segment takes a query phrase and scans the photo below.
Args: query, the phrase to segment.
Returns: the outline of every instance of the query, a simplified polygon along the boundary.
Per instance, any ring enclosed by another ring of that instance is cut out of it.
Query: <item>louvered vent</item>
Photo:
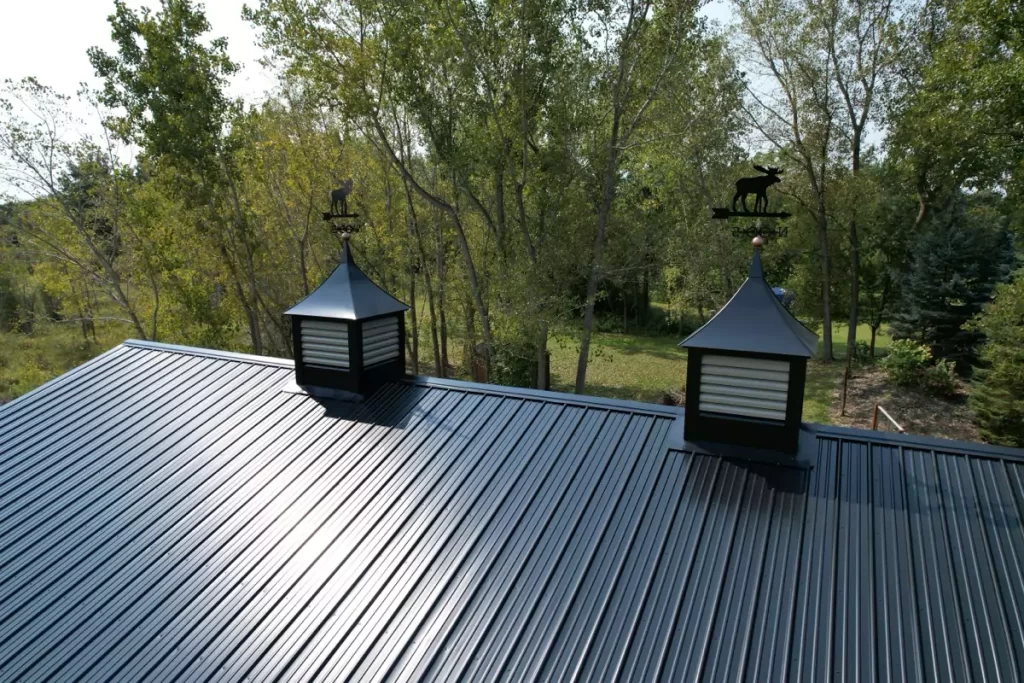
[[[369,367],[395,359],[400,355],[401,343],[399,336],[399,326],[397,317],[393,316],[363,323],[363,367]]]
[[[714,355],[702,355],[699,407],[701,412],[726,414],[780,421],[785,421],[787,404],[790,364],[786,361],[755,358]]]
[[[301,323],[301,341],[303,362],[307,365],[321,368],[349,370],[349,354],[348,325],[344,323],[303,319]]]

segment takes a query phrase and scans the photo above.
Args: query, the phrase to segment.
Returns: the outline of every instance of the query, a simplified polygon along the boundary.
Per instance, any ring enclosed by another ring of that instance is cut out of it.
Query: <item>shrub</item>
[[[866,342],[859,340],[855,342],[853,359],[855,363],[862,365],[867,365],[874,362],[874,358],[872,357],[870,345]]]
[[[974,375],[969,400],[969,404],[982,437],[988,442],[1010,446],[1024,447],[1024,271],[1019,271],[1014,281],[997,287],[993,300],[973,322],[972,326],[988,338],[981,351],[982,366]]]
[[[956,363],[941,358],[933,365],[926,368],[921,375],[921,385],[928,393],[945,398],[953,397],[956,393]]]
[[[888,354],[880,363],[890,380],[901,386],[911,386],[919,384],[921,375],[931,360],[931,352],[927,347],[909,340],[904,339],[893,341],[889,348]]]
[[[489,382],[510,386],[531,387],[535,385],[537,372],[537,346],[522,337],[518,339],[505,339],[496,341],[493,346]]]

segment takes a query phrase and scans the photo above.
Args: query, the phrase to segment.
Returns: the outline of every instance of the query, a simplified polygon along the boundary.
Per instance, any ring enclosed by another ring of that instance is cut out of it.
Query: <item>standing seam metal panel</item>
[[[808,470],[760,465],[667,449],[672,418],[637,405],[468,385],[387,386],[361,406],[282,392],[292,370],[241,359],[149,347],[120,347],[0,411],[0,680],[453,680],[968,680],[1020,681],[1024,665],[1024,465],[989,454],[976,455],[818,430]]]

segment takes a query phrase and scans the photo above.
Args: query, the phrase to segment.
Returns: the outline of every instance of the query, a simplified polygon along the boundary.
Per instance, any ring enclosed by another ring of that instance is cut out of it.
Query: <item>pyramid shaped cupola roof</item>
[[[344,242],[341,262],[324,282],[304,299],[284,313],[291,316],[305,316],[343,320],[362,320],[407,311],[409,307],[386,292],[361,271],[354,262],[347,238]]]
[[[678,345],[682,347],[810,358],[817,347],[817,335],[797,320],[777,298],[764,278],[759,250],[755,249],[747,278],[729,301],[704,325]]]

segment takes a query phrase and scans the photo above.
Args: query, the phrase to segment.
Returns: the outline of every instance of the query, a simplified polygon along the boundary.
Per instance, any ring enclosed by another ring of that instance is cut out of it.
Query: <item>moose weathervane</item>
[[[712,219],[726,219],[734,217],[749,217],[758,219],[755,225],[748,228],[733,228],[734,236],[753,236],[763,242],[763,237],[781,237],[787,235],[787,229],[763,227],[761,219],[771,218],[784,219],[792,216],[787,211],[769,213],[767,191],[769,187],[780,182],[783,170],[775,167],[755,165],[753,167],[764,175],[741,178],[735,182],[736,191],[733,197],[731,208],[723,207],[713,207]],[[747,205],[747,198],[751,195],[756,196],[752,212]],[[737,203],[741,205],[742,211],[737,211]]]
[[[767,188],[782,181],[779,176],[784,172],[779,168],[754,165],[755,169],[765,174],[761,176],[742,178],[736,182],[736,192],[732,201],[732,210],[735,211],[737,200],[741,201],[744,211],[748,211],[746,203],[746,199],[749,194],[756,194],[754,212],[768,210]]]
[[[347,201],[353,187],[353,182],[351,177],[342,183],[340,187],[331,191],[331,198],[330,211],[323,213],[323,220],[332,222],[332,230],[341,234],[343,239],[348,239],[352,233],[359,231],[359,225],[353,220],[358,218],[359,214],[349,212]]]
[[[779,168],[754,165],[754,168],[765,175],[741,178],[735,182],[736,192],[733,197],[731,208],[713,208],[713,219],[726,219],[731,217],[788,218],[791,214],[785,212],[767,213],[768,203],[767,191],[770,186],[780,182],[783,171]],[[755,195],[754,210],[750,211],[746,202],[749,195]],[[742,211],[736,211],[738,201],[742,205]]]

